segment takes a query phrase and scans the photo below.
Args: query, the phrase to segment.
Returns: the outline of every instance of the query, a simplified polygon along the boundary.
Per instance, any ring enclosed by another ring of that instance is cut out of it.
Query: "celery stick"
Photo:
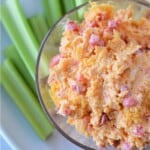
[[[35,65],[38,53],[38,49],[39,47],[38,43],[35,38],[33,33],[25,17],[21,7],[18,0],[8,0],[0,7],[2,15],[1,20],[4,25],[4,26],[13,42],[18,52],[26,66],[33,79],[34,79]]]
[[[49,28],[45,18],[43,14],[39,14],[35,16],[32,16],[32,17],[28,19],[28,21],[35,35],[35,37],[36,37],[38,42],[41,43],[45,35],[48,31]]]
[[[48,0],[42,0],[42,2],[44,9],[44,13],[47,20],[47,22],[50,28],[52,25],[52,23],[50,15],[49,15],[51,12],[49,8],[49,5]]]
[[[3,52],[4,56],[7,58],[11,59],[14,64],[16,67],[21,76],[22,76],[29,86],[34,93],[35,95],[36,93],[35,85],[34,81],[31,76],[28,72],[28,71],[24,63],[20,57],[17,50],[16,49],[14,45],[11,45],[7,47]]]
[[[74,0],[63,0],[61,1],[62,3],[63,9],[65,13],[74,8],[75,6]]]
[[[83,19],[85,10],[84,9],[83,7],[81,10],[78,10],[78,17],[80,21]],[[75,0],[75,3],[76,7],[81,5],[89,1],[87,0]]]
[[[75,5],[78,6],[87,2],[89,1],[87,0],[75,0]]]
[[[45,9],[45,11],[48,21],[50,28],[63,14],[61,6],[60,0],[43,0],[43,5]]]
[[[25,82],[18,72],[10,59],[6,59],[1,66],[0,71],[1,77],[2,77],[0,82],[4,87],[13,100],[16,104],[20,110],[26,118],[36,132],[39,136],[43,140],[47,138],[50,133],[52,133],[53,129],[53,127],[48,120],[41,108],[39,103],[37,101],[35,96]]]

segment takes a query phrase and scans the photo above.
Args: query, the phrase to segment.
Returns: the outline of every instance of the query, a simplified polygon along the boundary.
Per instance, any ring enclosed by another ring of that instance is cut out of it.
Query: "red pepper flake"
[[[50,64],[50,68],[54,67],[55,66],[59,63],[61,56],[62,55],[58,54],[52,58]]]
[[[125,97],[123,101],[123,106],[127,108],[133,107],[137,105],[137,100],[134,98],[130,96],[126,97]]]
[[[79,31],[79,27],[77,23],[73,21],[68,21],[66,26],[68,30],[73,31]]]

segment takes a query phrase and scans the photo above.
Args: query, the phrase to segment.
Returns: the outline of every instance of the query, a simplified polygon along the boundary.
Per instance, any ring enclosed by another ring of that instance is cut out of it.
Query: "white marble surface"
[[[2,87],[0,87],[0,108],[1,106],[0,113],[0,149],[5,150],[12,150],[10,149],[19,150],[67,150],[80,150],[82,149],[78,147],[70,142],[62,136],[59,132],[55,130],[53,134],[45,141],[41,141],[37,136],[33,130],[25,119],[22,115],[21,113]],[[41,0],[20,0],[20,1],[27,16],[31,16],[40,11],[42,11],[41,2]],[[0,63],[2,63],[3,59],[2,55],[2,51],[5,47],[11,43],[11,40],[9,39],[7,34],[2,26],[2,24],[0,24],[1,33],[0,59]],[[6,0],[2,0],[0,1],[4,1]]]

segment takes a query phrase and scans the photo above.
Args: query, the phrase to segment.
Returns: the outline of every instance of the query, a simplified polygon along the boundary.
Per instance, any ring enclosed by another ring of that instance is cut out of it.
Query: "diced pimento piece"
[[[133,132],[136,136],[141,137],[143,137],[145,134],[145,130],[143,126],[141,125],[137,125],[133,130]]]
[[[108,115],[105,113],[103,113],[100,119],[100,126],[103,125],[108,121],[109,121]]]
[[[85,93],[87,90],[87,84],[88,80],[81,74],[79,72],[76,76],[76,81],[74,81],[74,82],[70,84],[72,89],[78,93],[79,94],[85,94]]]
[[[87,90],[87,86],[82,84],[77,83],[74,85],[72,85],[72,89],[75,91],[76,91],[77,94],[85,94],[85,93]]]
[[[123,100],[123,106],[127,108],[133,107],[137,105],[137,100],[131,96],[127,96],[129,97],[125,97]]]
[[[100,39],[98,35],[92,34],[90,37],[90,41],[89,39],[90,44],[95,45],[99,45]]]
[[[132,149],[132,145],[128,142],[124,142],[121,146],[121,150],[131,150]]]
[[[98,35],[94,34],[93,33],[90,37],[89,42],[91,45],[96,46],[97,45],[104,46],[104,41],[100,39],[100,37]]]
[[[115,29],[117,26],[117,21],[115,20],[112,20],[108,21],[108,28],[111,29]]]
[[[68,21],[66,25],[66,29],[72,31],[79,31],[79,27],[77,23],[73,21]]]
[[[59,63],[61,56],[62,55],[58,54],[56,55],[51,59],[50,64],[50,68],[54,67],[55,66]]]

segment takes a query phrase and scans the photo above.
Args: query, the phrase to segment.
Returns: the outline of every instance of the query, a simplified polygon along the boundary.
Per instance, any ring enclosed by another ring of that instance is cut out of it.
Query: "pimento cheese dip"
[[[98,4],[93,2],[88,10],[85,14],[82,23],[78,23],[77,21],[68,20],[66,24],[61,43],[59,54],[53,57],[50,63],[50,73],[48,83],[50,87],[49,92],[56,106],[57,113],[68,118],[67,122],[71,125],[75,126],[78,131],[88,137],[92,137],[98,147],[105,147],[109,145],[115,146],[118,149],[125,150],[129,150],[134,147],[141,149],[150,144],[150,20],[147,18],[141,18],[137,20],[133,19],[133,12],[131,8],[117,10],[112,4]]]

